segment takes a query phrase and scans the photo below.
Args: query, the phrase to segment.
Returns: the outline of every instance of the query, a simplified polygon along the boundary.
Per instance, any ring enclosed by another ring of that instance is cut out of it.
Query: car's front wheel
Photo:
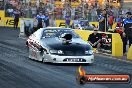
[[[43,51],[42,60],[43,63],[47,62],[47,58],[45,57],[46,53],[46,51]]]

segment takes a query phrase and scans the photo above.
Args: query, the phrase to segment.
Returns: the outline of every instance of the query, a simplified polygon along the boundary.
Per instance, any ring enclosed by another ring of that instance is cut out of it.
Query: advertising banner
[[[14,19],[9,17],[5,17],[4,20],[4,26],[9,27],[13,27],[14,23]],[[20,27],[19,23],[18,26],[19,27]]]
[[[79,66],[79,67],[76,72],[77,72],[76,75],[77,73],[76,78],[76,82],[81,85],[92,83],[92,84],[95,83],[107,84],[109,83],[113,84],[112,83],[116,84],[114,83],[120,84],[118,83],[123,84],[125,83],[126,84],[130,83],[131,78],[130,75],[126,74],[88,74],[85,69],[81,66]]]
[[[56,27],[65,27],[65,20],[56,20]],[[72,26],[72,21],[70,23]]]
[[[5,17],[4,20],[5,21],[4,24],[6,27],[13,27],[14,25],[14,19],[10,17]],[[18,23],[18,27],[20,27],[20,23],[21,19],[24,19],[22,18],[20,18]],[[24,18],[26,20],[31,20],[31,18]]]

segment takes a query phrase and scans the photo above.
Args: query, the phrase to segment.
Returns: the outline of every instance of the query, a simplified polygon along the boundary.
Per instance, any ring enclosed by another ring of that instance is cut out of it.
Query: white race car
[[[67,28],[49,27],[45,28],[42,28],[38,30],[30,36],[29,37],[26,43],[29,50],[29,58],[34,59],[39,61],[55,63],[93,63],[94,61],[94,56],[92,48],[89,44],[80,38],[80,36],[74,32],[74,30]]]

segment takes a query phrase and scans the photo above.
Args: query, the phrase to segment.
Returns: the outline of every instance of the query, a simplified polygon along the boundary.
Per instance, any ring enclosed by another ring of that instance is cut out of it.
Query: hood
[[[50,49],[57,50],[62,50],[66,51],[64,50],[69,51],[73,51],[78,50],[76,51],[80,50],[78,51],[90,50],[91,48],[91,46],[86,42],[80,38],[73,38],[71,42],[68,44],[63,43],[62,39],[56,38],[45,38],[41,40],[42,46],[45,46]]]

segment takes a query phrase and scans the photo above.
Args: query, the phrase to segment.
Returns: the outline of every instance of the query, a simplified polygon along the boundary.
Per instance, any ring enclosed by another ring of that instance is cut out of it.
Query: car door
[[[29,48],[29,58],[34,59],[38,58],[37,57],[37,55],[35,45],[35,38],[34,37],[36,36],[32,35],[31,36],[28,42]]]

